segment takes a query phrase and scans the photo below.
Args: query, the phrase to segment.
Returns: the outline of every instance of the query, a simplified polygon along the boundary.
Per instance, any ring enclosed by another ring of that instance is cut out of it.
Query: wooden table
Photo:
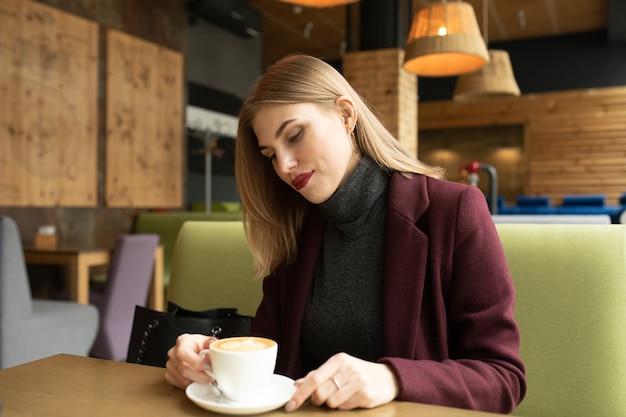
[[[197,406],[188,399],[183,391],[169,385],[164,379],[164,369],[141,365],[68,355],[58,355],[7,369],[0,371],[0,399],[4,405],[3,416],[31,416],[46,417],[87,416],[94,417],[131,416],[135,417],[210,416],[218,415]],[[405,402],[393,402],[384,406],[370,410],[361,410],[338,412],[309,405],[293,413],[297,416],[326,417],[331,413],[339,417],[491,417],[500,415]],[[284,416],[285,411],[281,408],[264,415],[269,417]]]
[[[49,249],[29,247],[24,247],[24,254],[25,262],[32,264],[57,265],[66,267],[69,281],[70,299],[82,304],[88,304],[89,297],[90,268],[96,266],[106,266],[110,263],[111,255],[111,250],[102,248],[67,248],[61,247],[54,249]],[[148,302],[149,307],[157,310],[164,311],[163,257],[163,246],[159,245],[155,253],[155,261],[152,280]]]

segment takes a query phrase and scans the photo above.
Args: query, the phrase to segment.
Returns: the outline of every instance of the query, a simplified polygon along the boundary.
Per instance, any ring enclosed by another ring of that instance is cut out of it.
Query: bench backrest
[[[163,247],[164,255],[164,283],[167,288],[169,281],[171,265],[175,242],[182,225],[187,221],[241,221],[242,216],[240,212],[213,212],[209,213],[180,211],[181,212],[141,212],[137,214],[133,228],[133,233],[154,233],[159,235],[160,243]]]
[[[527,367],[528,392],[526,398],[513,414],[527,417],[626,416],[626,225],[554,224],[496,224],[516,286],[516,317],[520,325],[522,337],[521,355]]]
[[[167,301],[171,301],[186,309],[200,311],[216,308],[238,308],[240,314],[254,316],[262,297],[262,281],[253,279],[254,266],[252,254],[249,249],[241,221],[189,221],[184,223],[178,234],[172,260],[170,282],[166,297]]]

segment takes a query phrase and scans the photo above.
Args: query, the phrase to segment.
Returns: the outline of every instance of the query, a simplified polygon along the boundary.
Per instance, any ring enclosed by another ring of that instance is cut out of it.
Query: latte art
[[[234,337],[214,342],[211,347],[214,349],[224,351],[241,352],[261,350],[269,348],[273,346],[276,343],[272,340],[255,337]]]

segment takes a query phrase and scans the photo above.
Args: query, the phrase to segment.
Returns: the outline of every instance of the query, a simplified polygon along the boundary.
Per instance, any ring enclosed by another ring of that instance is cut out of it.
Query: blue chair
[[[92,346],[98,330],[98,310],[93,305],[83,305],[69,301],[33,299],[28,278],[20,234],[16,224],[11,217],[0,217],[0,369],[6,368],[61,353],[87,356]]]

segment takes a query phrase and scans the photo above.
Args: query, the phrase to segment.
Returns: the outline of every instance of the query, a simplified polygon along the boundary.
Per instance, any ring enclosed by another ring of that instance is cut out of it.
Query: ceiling
[[[358,50],[359,30],[359,4],[321,9],[305,8],[275,0],[245,0],[246,3],[260,11],[262,15],[262,59],[264,68],[286,54],[293,52],[304,52],[329,60],[339,60],[346,49],[346,45],[351,45],[353,50]],[[607,29],[609,0],[464,0],[474,7],[479,26],[490,42],[509,41],[596,31]],[[437,0],[413,0],[413,11],[417,10]],[[348,13],[351,17],[350,22],[351,29],[350,38],[346,37],[345,29]],[[485,11],[489,12],[484,26],[483,24]],[[363,0],[367,1],[388,1],[386,0]]]

